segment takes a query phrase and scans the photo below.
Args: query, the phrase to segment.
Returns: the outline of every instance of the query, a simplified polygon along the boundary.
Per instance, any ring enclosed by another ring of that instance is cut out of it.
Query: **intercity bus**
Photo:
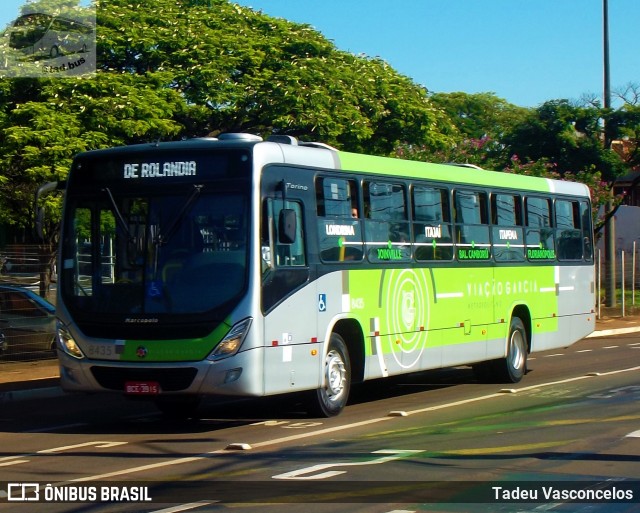
[[[406,373],[463,365],[472,366],[482,380],[518,382],[526,372],[528,354],[571,345],[594,330],[594,279],[591,210],[588,188],[582,184],[459,167],[348,153],[317,143],[304,143],[286,135],[262,138],[246,134],[224,134],[216,138],[139,145],[86,152],[75,158],[66,186],[60,250],[57,307],[61,386],[68,392],[111,392],[153,399],[164,413],[189,416],[203,395],[254,397],[300,392],[313,415],[333,416],[345,407],[352,384]]]

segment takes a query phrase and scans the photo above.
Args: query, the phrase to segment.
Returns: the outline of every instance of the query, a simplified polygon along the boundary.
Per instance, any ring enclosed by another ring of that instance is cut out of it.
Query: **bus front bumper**
[[[262,348],[241,352],[231,357],[217,361],[206,360],[195,362],[173,362],[141,363],[83,359],[79,360],[59,351],[60,373],[60,381],[62,389],[67,392],[102,392],[123,393],[129,395],[222,395],[258,397],[264,395],[262,375],[258,375],[262,366],[263,359]]]

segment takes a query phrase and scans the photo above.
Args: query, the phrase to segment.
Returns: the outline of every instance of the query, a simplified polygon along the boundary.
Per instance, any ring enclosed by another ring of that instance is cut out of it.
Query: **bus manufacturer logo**
[[[141,359],[146,357],[148,353],[148,349],[143,346],[139,346],[136,350],[136,356]]]

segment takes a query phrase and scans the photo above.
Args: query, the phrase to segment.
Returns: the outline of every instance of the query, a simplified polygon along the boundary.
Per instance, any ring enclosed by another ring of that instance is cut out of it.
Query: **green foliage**
[[[524,160],[533,161],[544,159],[555,163],[561,176],[568,172],[575,172],[587,169],[592,166],[599,170],[607,181],[611,181],[624,172],[623,162],[615,152],[604,149],[602,125],[603,110],[595,107],[580,107],[572,105],[567,100],[555,100],[547,102],[538,108],[531,111],[524,121],[502,139],[504,144],[509,147],[511,154],[517,155]]]
[[[46,181],[65,179],[75,153],[100,147],[245,131],[267,136],[273,133],[294,135],[307,140],[317,140],[349,150],[388,155],[401,143],[417,144],[434,150],[452,144],[454,129],[446,115],[433,105],[425,90],[380,60],[338,51],[332,43],[309,26],[270,17],[222,0],[96,0],[97,24],[97,74],[82,78],[0,79],[0,146],[0,222],[28,228],[33,221],[32,200],[35,189]],[[38,0],[48,12],[71,12],[79,6],[78,0]],[[59,200],[48,199],[49,220],[59,215]],[[52,225],[50,242],[56,236]]]
[[[491,93],[485,93],[469,94],[460,92],[452,93],[434,93],[430,97],[435,106],[443,110],[455,125],[461,137],[465,140],[479,140],[486,138],[493,140],[499,140],[516,126],[522,122],[528,113],[528,109],[513,105]]]
[[[319,140],[349,150],[389,154],[397,143],[409,140],[436,146],[446,142],[447,121],[432,105],[425,90],[399,74],[380,60],[354,56],[336,49],[333,44],[309,26],[272,18],[221,0],[204,3],[176,0],[139,0],[133,3],[127,0],[103,0],[98,3],[100,28],[98,39],[101,69],[105,72],[119,71],[140,75],[152,70],[168,72],[172,79],[165,85],[181,93],[189,106],[195,106],[188,136],[232,132],[248,132],[266,135],[273,133],[294,135],[306,139]]]
[[[615,138],[624,141],[626,150],[622,158],[627,166],[632,168],[640,165],[640,126],[640,105],[636,104],[625,103],[621,108],[608,112],[606,119],[608,132]]]
[[[564,100],[550,101],[536,109],[523,109],[491,94],[431,93],[381,60],[342,52],[312,27],[267,16],[224,0],[96,0],[97,24],[97,74],[82,78],[0,79],[0,222],[26,228],[33,224],[32,200],[35,189],[46,181],[65,179],[75,153],[102,147],[243,131],[261,135],[284,134],[325,142],[345,150],[442,162],[472,163],[488,169],[557,175],[593,183],[596,198],[601,176],[609,183],[629,165],[639,162],[640,107],[628,104],[620,110],[606,111],[593,106],[577,107]],[[631,149],[624,162],[616,153],[602,149],[602,122],[606,116],[611,136],[626,136]],[[49,242],[54,242],[61,201],[55,195],[47,198]],[[78,0],[37,0],[45,5],[70,12],[78,7]]]

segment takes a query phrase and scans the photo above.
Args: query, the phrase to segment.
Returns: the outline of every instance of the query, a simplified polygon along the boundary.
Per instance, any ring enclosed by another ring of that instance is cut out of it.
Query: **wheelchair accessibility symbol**
[[[326,299],[326,294],[319,294],[318,301],[318,306],[319,312],[325,312],[327,308]]]

